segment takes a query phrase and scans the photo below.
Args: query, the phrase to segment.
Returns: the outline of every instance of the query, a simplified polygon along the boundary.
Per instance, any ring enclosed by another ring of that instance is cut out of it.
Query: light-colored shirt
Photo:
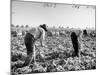
[[[44,29],[43,29],[39,27],[37,27],[35,32],[34,37],[37,39],[45,40],[45,33]]]

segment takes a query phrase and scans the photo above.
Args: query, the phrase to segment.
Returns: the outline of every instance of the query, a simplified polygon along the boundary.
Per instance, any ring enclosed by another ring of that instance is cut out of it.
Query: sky
[[[48,6],[47,3],[34,2],[20,1],[12,1],[12,11],[11,9],[12,15],[12,24],[17,25],[28,25],[33,27],[37,26],[41,24],[47,24],[49,28],[50,27],[54,27],[52,26],[58,27],[60,26],[74,28],[87,28],[85,27],[91,28],[95,28],[95,6],[84,6],[86,5],[82,6],[84,5],[79,6],[79,8],[75,7],[75,5],[61,4],[56,4],[52,3],[54,4],[50,3]]]

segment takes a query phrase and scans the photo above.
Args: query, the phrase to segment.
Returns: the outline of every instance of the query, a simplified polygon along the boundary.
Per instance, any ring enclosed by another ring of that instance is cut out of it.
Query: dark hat
[[[43,27],[46,27],[46,24],[43,24]]]
[[[44,29],[46,31],[47,31],[46,26],[46,24],[41,25],[39,26]]]
[[[44,25],[40,25],[40,27],[45,28],[46,28],[46,24],[42,24]]]

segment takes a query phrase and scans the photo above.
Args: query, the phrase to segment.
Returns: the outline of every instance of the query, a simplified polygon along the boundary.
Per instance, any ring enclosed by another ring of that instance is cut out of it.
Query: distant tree
[[[16,28],[20,27],[18,26],[20,25],[16,25]]]
[[[61,28],[60,25],[59,28]]]
[[[11,27],[14,27],[14,24],[11,24]]]
[[[28,25],[24,26],[27,28],[30,26]]]
[[[21,28],[24,28],[23,24],[22,26],[21,24]]]

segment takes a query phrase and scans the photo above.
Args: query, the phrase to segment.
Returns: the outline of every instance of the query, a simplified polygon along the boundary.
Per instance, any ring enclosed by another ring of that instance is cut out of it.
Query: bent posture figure
[[[84,31],[83,29],[83,35],[86,36],[88,35],[86,28]]]
[[[24,40],[27,51],[27,57],[23,65],[21,66],[23,67],[29,65],[27,64],[31,64],[29,63],[33,60],[30,60],[34,57],[32,56],[33,54],[33,45],[35,42],[36,41],[34,37],[31,33],[28,32],[28,34],[27,32]]]
[[[40,25],[35,31],[31,30],[28,32],[27,32],[25,37],[24,40],[27,51],[27,57],[23,65],[19,67],[24,67],[29,65],[32,61],[33,59],[35,63],[35,53],[36,55],[35,50],[35,43],[39,38],[40,40],[41,46],[45,45],[43,43],[43,42],[45,39],[45,32],[47,32],[46,25],[44,24],[42,25]],[[34,56],[33,57],[33,55],[34,55]]]
[[[78,55],[79,51],[78,49],[79,49],[78,43],[78,39],[76,33],[74,32],[71,33],[71,38],[74,50],[75,50],[74,53],[75,51],[75,56],[80,56]]]

